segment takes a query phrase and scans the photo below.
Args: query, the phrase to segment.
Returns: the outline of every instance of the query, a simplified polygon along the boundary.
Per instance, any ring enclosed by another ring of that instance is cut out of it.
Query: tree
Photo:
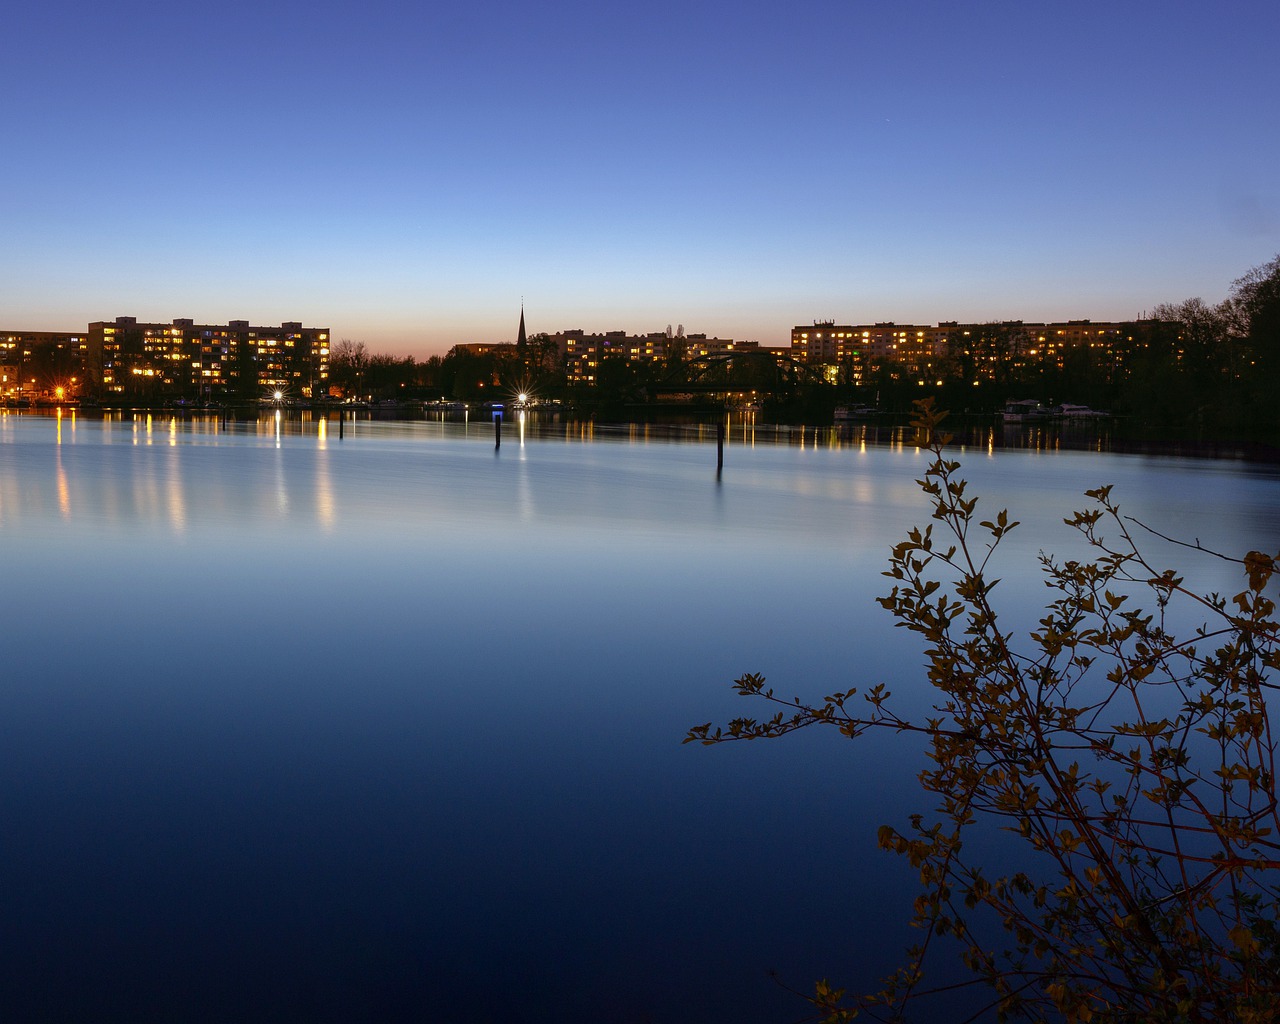
[[[1231,371],[1232,349],[1228,320],[1224,305],[1210,306],[1197,297],[1178,303],[1165,303],[1158,305],[1152,314],[1152,319],[1177,324],[1178,334],[1174,353],[1182,369],[1194,375],[1203,383],[1212,383],[1213,379],[1227,375]]]
[[[1210,306],[1197,297],[1178,303],[1161,303],[1135,332],[1141,343],[1127,358],[1128,380],[1122,396],[1122,407],[1162,433],[1183,432],[1187,430],[1233,433],[1243,427],[1237,418],[1243,404],[1232,365],[1235,348],[1225,305]]]
[[[1197,298],[1156,306],[1151,319],[1134,326],[1138,344],[1125,358],[1127,382],[1120,397],[1122,405],[1162,431],[1193,429],[1213,435],[1256,438],[1273,444],[1280,428],[1280,412],[1273,398],[1280,383],[1280,259],[1279,255],[1233,282],[1231,294],[1221,304],[1209,305]]]
[[[600,404],[618,406],[639,401],[641,396],[637,366],[621,355],[606,355],[600,358],[596,373],[596,388],[597,398]]]
[[[1273,363],[1280,360],[1280,254],[1269,262],[1254,268],[1233,283],[1232,294],[1228,301],[1238,313],[1241,327],[1258,357]]]
[[[331,349],[329,363],[330,378],[333,384],[342,389],[344,398],[361,398],[364,394],[364,378],[370,363],[370,357],[365,343],[343,338],[335,343]]]
[[[932,714],[922,719],[900,717],[884,684],[840,691],[812,703],[780,697],[755,673],[736,680],[736,691],[784,708],[767,719],[737,718],[724,729],[697,725],[685,739],[709,744],[780,736],[808,726],[833,727],[852,739],[879,728],[924,738],[930,762],[918,778],[936,804],[905,827],[881,826],[879,845],[907,857],[921,872],[914,917],[924,936],[903,967],[874,994],[853,998],[821,981],[810,1000],[825,1021],[847,1021],[862,1011],[877,1019],[901,1020],[926,993],[926,956],[944,935],[955,938],[975,983],[991,987],[991,1010],[1003,1019],[1134,1022],[1271,1021],[1280,1002],[1280,824],[1268,700],[1280,662],[1280,628],[1268,590],[1276,569],[1276,558],[1253,550],[1239,560],[1243,589],[1230,600],[1189,590],[1175,571],[1153,566],[1136,542],[1144,528],[1122,515],[1107,486],[1087,493],[1093,504],[1065,521],[1079,531],[1091,555],[1083,561],[1039,557],[1052,598],[1036,627],[1020,637],[1000,621],[994,567],[1001,540],[1018,525],[1003,511],[982,521],[956,462],[947,457],[939,412],[920,402],[915,426],[934,459],[920,482],[940,530],[915,528],[893,549],[887,573],[894,587],[880,602],[902,626],[923,636],[928,680],[937,691]],[[1014,843],[1027,870],[1003,873],[976,861],[965,840],[994,824]],[[1170,618],[1186,606],[1205,622],[1188,637],[1174,636]],[[1148,611],[1134,604],[1142,592],[1155,602]]]
[[[957,329],[949,332],[946,348],[946,372],[967,381],[987,379],[1002,387],[1023,382],[1023,353],[1029,345],[1026,329],[1019,322],[992,322],[979,325],[969,330]]]
[[[544,331],[530,336],[527,341],[526,373],[532,382],[539,385],[546,383],[560,383],[563,377],[563,367],[558,347],[554,339]]]
[[[667,337],[663,362],[664,373],[667,380],[674,382],[688,381],[688,343],[682,332],[677,335],[673,335],[669,324],[667,330]]]

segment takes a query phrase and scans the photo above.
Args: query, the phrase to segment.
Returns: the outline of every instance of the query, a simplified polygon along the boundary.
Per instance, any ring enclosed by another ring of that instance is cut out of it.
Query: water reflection
[[[57,483],[58,503],[63,518],[68,520],[71,516],[71,507],[70,496],[65,469],[62,462],[61,439],[55,449],[56,475]]]
[[[167,464],[166,488],[168,519],[175,533],[180,534],[185,531],[187,524],[187,513],[181,461],[177,453],[173,451],[166,460]],[[176,445],[176,432],[172,434],[172,444]]]
[[[402,409],[394,416],[375,410],[282,408],[259,414],[229,411],[180,410],[164,413],[171,432],[217,439],[220,435],[254,433],[267,437],[316,436],[324,423],[325,432],[332,431],[331,419],[340,419],[360,437],[400,431],[413,435],[428,427],[435,436],[470,435],[474,409],[445,410],[428,407],[417,415]],[[1076,451],[1203,455],[1222,457],[1266,457],[1265,451],[1228,443],[1188,443],[1185,447],[1151,445],[1124,439],[1117,420],[1012,425],[993,422],[989,419],[956,417],[948,424],[958,447],[968,450],[1022,450],[1042,453]],[[915,446],[915,435],[905,416],[882,416],[837,425],[785,425],[760,423],[756,411],[740,410],[725,413],[726,445],[784,444],[807,450],[882,447],[899,452]],[[609,424],[533,409],[524,411],[520,439],[600,441],[626,437],[642,445],[667,441],[713,443],[717,420],[684,415],[672,410],[654,412],[656,419],[640,423]],[[89,414],[89,422],[127,426],[131,423],[135,443],[144,443],[154,432],[154,412],[108,410]],[[3,411],[9,422],[38,414]],[[72,412],[72,430],[87,418]],[[492,422],[487,413],[481,418],[486,427]]]
[[[404,446],[434,445],[468,437],[468,424],[439,420],[416,422],[366,421],[338,446],[327,414],[275,410],[265,416],[237,421],[214,415],[166,415],[163,428],[173,462],[162,468],[147,460],[111,465],[104,491],[121,496],[120,482],[132,479],[132,497],[123,502],[105,499],[95,516],[130,515],[129,509],[167,508],[167,525],[179,532],[189,527],[193,509],[225,511],[238,489],[225,487],[225,465],[194,470],[199,479],[191,480],[192,449],[251,446],[259,439],[281,455],[272,462],[269,487],[256,497],[271,496],[263,510],[278,519],[292,515],[291,490],[302,484],[316,497],[311,504],[317,522],[333,527],[340,510],[330,462],[319,455],[336,450],[345,458],[356,451],[388,455]],[[758,426],[749,415],[728,422],[725,434],[726,472],[742,472],[742,454],[782,445],[808,454],[843,453],[864,458],[877,451],[922,457],[909,428],[885,428],[869,423],[823,428]],[[693,459],[713,466],[717,424],[707,423],[685,425],[633,424],[614,429],[589,421],[548,423],[521,411],[518,417],[518,462],[533,458],[534,444],[554,439],[564,444],[596,445],[620,439],[642,449],[678,444]],[[153,444],[158,428],[154,413],[110,413],[95,421],[61,413],[45,421],[35,417],[5,416],[0,437],[11,443],[16,427],[49,422],[57,450],[72,441],[110,450],[123,428],[135,448]],[[74,475],[90,469],[78,463],[75,470],[59,455],[54,455],[52,483],[60,516],[71,515],[78,486]],[[987,428],[966,433],[956,446],[962,456],[979,452],[988,461],[1006,449],[1002,430]],[[1024,451],[1067,458],[1069,454],[1049,432],[1023,431]],[[534,515],[539,504],[531,478],[521,474],[510,497],[523,515]],[[24,497],[10,487],[9,511],[20,511]],[[868,480],[857,477],[858,501],[870,495]],[[814,481],[799,484],[797,493],[807,493]],[[253,493],[233,500],[253,505]],[[198,502],[191,499],[192,485],[201,492]],[[439,504],[440,495],[432,494],[425,501]]]
[[[593,1008],[622,1002],[636,1019],[774,1021],[799,1015],[760,965],[801,987],[833,971],[859,984],[890,968],[908,934],[911,881],[876,849],[875,825],[919,806],[910,751],[796,737],[794,743],[708,751],[678,745],[686,725],[745,712],[726,684],[746,670],[802,691],[886,680],[908,700],[925,701],[918,646],[875,607],[887,549],[928,512],[915,484],[927,456],[876,425],[784,431],[731,420],[722,486],[714,487],[716,423],[693,428],[525,422],[518,457],[492,457],[492,424],[362,422],[339,443],[322,415],[282,414],[220,424],[217,417],[167,416],[168,445],[147,446],[149,419],[128,413],[76,421],[0,419],[0,518],[8,586],[0,591],[0,618],[12,635],[0,684],[0,809],[13,842],[0,844],[0,873],[12,880],[0,925],[0,989],[13,1019],[176,1020],[196,1001],[215,1019],[287,1019],[307,992],[308,1019],[475,1020],[475,992],[518,991],[526,1020],[601,1020]],[[1014,568],[1065,541],[1061,517],[1085,488],[1112,481],[1126,508],[1225,550],[1280,547],[1280,477],[1237,465],[998,450],[989,433],[974,436],[973,491],[1013,508],[1027,526],[1009,536]],[[1041,582],[1024,569],[1006,575],[999,593],[1017,612],[1042,600]],[[821,891],[795,888],[796,849]],[[66,982],[69,954],[85,982]]]
[[[332,531],[336,520],[334,491],[330,476],[330,459],[327,448],[323,442],[323,422],[322,424],[320,455],[316,461],[316,517],[322,529],[327,533]]]

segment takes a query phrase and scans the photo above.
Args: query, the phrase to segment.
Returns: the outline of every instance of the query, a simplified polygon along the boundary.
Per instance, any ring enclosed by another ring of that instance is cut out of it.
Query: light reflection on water
[[[715,481],[715,428],[692,444],[646,426],[616,433],[582,423],[551,437],[514,425],[495,452],[492,423],[345,423],[272,415],[246,423],[160,417],[0,417],[1,656],[0,661],[0,1002],[18,1019],[239,1020],[778,1021],[800,1011],[764,974],[771,967],[800,988],[822,975],[861,985],[892,965],[909,904],[903,868],[874,849],[875,826],[916,807],[913,758],[899,740],[854,746],[821,735],[712,751],[678,745],[689,724],[748,712],[726,683],[749,669],[802,694],[881,679],[918,702],[918,646],[874,605],[888,548],[926,514],[915,481],[927,459],[908,445],[827,444],[814,430],[778,445],[730,430],[723,477]],[[1134,515],[1227,551],[1278,548],[1275,472],[1233,464],[1063,453],[1007,453],[977,444],[962,454],[974,487],[1026,523],[1010,545],[1018,567],[1073,540],[1060,521],[1086,488],[1109,481]],[[1009,571],[1001,587],[1014,607],[1041,601],[1043,588],[1027,572]],[[1194,571],[1210,586],[1224,570],[1213,563]]]

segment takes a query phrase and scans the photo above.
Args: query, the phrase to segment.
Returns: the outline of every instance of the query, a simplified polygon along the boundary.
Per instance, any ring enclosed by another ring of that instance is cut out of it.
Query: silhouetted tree
[[[365,390],[375,399],[403,399],[414,380],[415,363],[412,356],[402,357],[378,354],[369,357],[365,370]]]
[[[1206,385],[1228,375],[1231,367],[1233,342],[1226,305],[1210,306],[1197,297],[1178,303],[1164,303],[1157,306],[1152,315],[1152,319],[1177,324],[1177,334],[1170,353],[1182,371],[1196,376]]]
[[[343,338],[331,347],[329,360],[331,384],[341,388],[345,397],[366,398],[364,377],[369,365],[370,357],[364,342],[359,342]]]
[[[1233,283],[1233,291],[1229,301],[1237,327],[1247,344],[1252,365],[1272,379],[1280,373],[1280,254],[1269,262],[1254,268]]]

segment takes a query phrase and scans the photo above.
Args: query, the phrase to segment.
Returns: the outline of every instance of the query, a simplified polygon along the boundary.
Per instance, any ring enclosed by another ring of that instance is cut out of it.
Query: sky
[[[5,59],[0,77],[0,329],[77,330],[95,319],[304,322],[386,353],[427,357],[460,342],[514,340],[522,301],[529,329],[648,332],[674,324],[719,337],[786,345],[792,326],[830,318],[842,323],[1134,318],[1161,302],[1224,299],[1234,279],[1280,252],[1279,5],[1272,0],[1072,2],[923,0],[604,2],[339,3],[10,0],[0,13]]]

